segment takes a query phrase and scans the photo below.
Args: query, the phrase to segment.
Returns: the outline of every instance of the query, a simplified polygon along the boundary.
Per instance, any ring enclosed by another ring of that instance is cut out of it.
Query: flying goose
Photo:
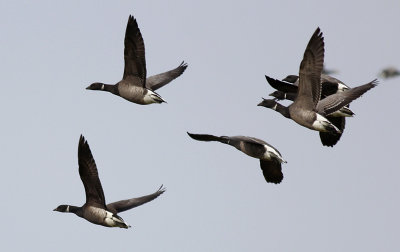
[[[330,95],[319,101],[318,102],[315,108],[316,113],[328,119],[340,132],[319,132],[320,134],[321,141],[323,145],[332,147],[339,141],[345,127],[345,117],[354,115],[351,110],[344,106],[349,104],[352,101],[356,99],[369,90],[377,85],[377,80],[375,80],[363,85]],[[257,105],[259,106],[263,106],[274,110],[280,113],[285,117],[290,118],[290,114],[289,107],[286,107],[275,101],[275,99],[263,99],[263,101]]]
[[[86,89],[106,91],[123,98],[131,102],[143,105],[154,103],[159,103],[166,102],[154,91],[167,84],[182,74],[187,67],[187,64],[183,62],[176,68],[172,70],[146,78],[147,76],[144,42],[136,20],[130,14],[125,35],[125,41],[124,58],[125,62],[123,78],[117,84],[113,85],[96,82],[87,87]]]
[[[337,70],[331,69],[327,69],[324,65],[322,72],[322,74],[328,74],[326,75],[330,74],[334,74],[338,72]]]
[[[300,65],[298,90],[296,99],[294,101],[289,107],[279,106],[279,110],[284,116],[293,120],[299,124],[310,129],[325,132],[340,133],[340,130],[327,119],[315,111],[317,105],[321,95],[321,74],[323,66],[324,56],[324,41],[322,33],[318,27],[312,36],[308,44],[304,53],[303,59]],[[265,100],[259,104],[259,106],[264,106]],[[278,107],[278,103],[274,104]]]
[[[380,74],[380,76],[387,79],[388,78],[390,78],[395,77],[400,75],[400,70],[397,69],[393,67],[390,67],[383,69]]]
[[[131,227],[117,214],[119,213],[141,205],[153,200],[165,192],[165,188],[162,186],[154,193],[141,197],[118,201],[106,205],[105,198],[101,183],[98,175],[98,171],[93,157],[88,144],[84,137],[81,135],[79,140],[78,153],[79,173],[85,189],[86,197],[86,201],[84,205],[80,207],[69,205],[60,205],[53,211],[73,213],[80,217],[85,219],[92,223],[108,227],[114,227],[127,228]]]
[[[230,145],[241,151],[249,156],[260,159],[260,165],[263,172],[264,177],[267,182],[278,184],[282,181],[283,177],[281,166],[281,163],[287,163],[282,157],[279,151],[264,141],[253,137],[239,136],[217,136],[205,134],[195,134],[187,132],[190,137],[196,140],[203,141],[217,141],[226,144]]]

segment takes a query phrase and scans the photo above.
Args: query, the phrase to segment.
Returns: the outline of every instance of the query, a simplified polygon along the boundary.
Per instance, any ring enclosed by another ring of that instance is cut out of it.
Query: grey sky
[[[399,1],[281,1],[196,1],[107,1],[0,1],[0,78],[2,85],[0,103],[2,112],[0,161],[2,172],[0,179],[2,224],[0,228],[3,251],[69,251],[73,250],[166,251],[398,251],[400,226],[398,134],[400,78],[387,79],[350,105],[356,116],[347,120],[346,128],[341,140],[334,148],[322,147],[317,132],[306,129],[270,110],[255,106],[272,91],[264,79],[265,73],[276,79],[297,73],[307,42],[318,25],[323,32],[325,39],[325,62],[327,67],[339,70],[336,76],[350,86],[363,84],[374,79],[382,68],[389,66],[400,67]],[[123,40],[129,13],[136,17],[145,42],[148,76],[174,68],[184,59],[189,65],[186,73],[158,92],[169,104],[142,106],[133,104],[111,94],[84,90],[91,82],[115,83],[121,79],[123,71]],[[78,140],[81,133],[87,138],[96,161],[107,202],[153,193],[163,183],[168,190],[153,202],[120,214],[133,228],[128,230],[97,226],[75,216],[51,211],[60,204],[82,205],[85,199],[83,186],[78,174],[77,153]],[[258,161],[225,144],[196,142],[186,135],[186,131],[219,135],[247,135],[263,139],[278,149],[288,163],[283,165],[284,180],[280,185],[266,184]]]

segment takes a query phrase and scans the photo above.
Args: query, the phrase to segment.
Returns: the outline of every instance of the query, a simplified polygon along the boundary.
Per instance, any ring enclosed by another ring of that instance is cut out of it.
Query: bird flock
[[[324,57],[325,51],[323,34],[318,27],[310,38],[299,68],[299,73],[295,75],[289,75],[281,80],[275,79],[266,75],[266,81],[276,90],[270,94],[274,99],[264,99],[257,105],[271,109],[302,126],[319,132],[322,145],[332,147],[339,141],[344,131],[346,117],[351,117],[355,115],[349,104],[379,84],[376,79],[365,84],[352,88],[341,81],[329,75],[335,72],[324,69]],[[92,83],[85,89],[105,91],[121,97],[133,103],[144,105],[166,102],[156,91],[184,73],[188,65],[184,62],[174,69],[153,76],[147,77],[144,41],[136,20],[133,16],[129,16],[124,41],[124,71],[122,80],[114,84],[107,84],[99,82]],[[106,204],[104,193],[99,177],[97,167],[88,143],[81,134],[78,146],[78,154],[79,174],[85,189],[86,201],[81,207],[63,204],[58,206],[54,211],[72,213],[94,224],[110,227],[130,228],[130,226],[118,214],[151,201],[155,199],[166,191],[163,185],[154,193],[140,197],[128,199]],[[202,141],[215,141],[232,146],[249,156],[260,160],[260,166],[266,182],[278,184],[283,180],[282,163],[287,163],[279,151],[274,147],[261,139],[245,136],[216,136],[209,134],[198,134],[187,132],[188,136],[195,140]],[[400,71],[393,68],[388,68],[381,73],[381,77],[388,78],[400,75]],[[280,100],[288,100],[293,102],[289,106],[285,106],[279,103]]]

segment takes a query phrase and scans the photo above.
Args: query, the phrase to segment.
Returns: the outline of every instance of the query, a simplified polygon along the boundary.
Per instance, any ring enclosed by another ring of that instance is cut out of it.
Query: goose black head
[[[295,83],[298,79],[298,76],[294,75],[289,75],[283,79],[281,80],[284,81],[291,83]]]
[[[58,207],[53,210],[53,211],[64,212],[69,212],[69,210],[70,206],[68,205],[59,205]]]
[[[286,94],[284,92],[280,91],[275,91],[272,93],[268,95],[271,96],[272,96],[279,100],[283,100],[286,99]]]
[[[257,106],[263,106],[269,108],[274,108],[276,105],[276,101],[272,99],[264,99],[263,97],[263,101],[258,104]]]
[[[104,84],[102,83],[96,82],[94,83],[93,83],[86,88],[88,90],[104,90]]]

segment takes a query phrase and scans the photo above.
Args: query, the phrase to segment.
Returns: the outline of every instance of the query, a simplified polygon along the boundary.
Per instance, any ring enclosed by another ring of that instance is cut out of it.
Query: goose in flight
[[[98,82],[93,83],[85,89],[92,90],[96,90],[105,91],[121,97],[131,102],[143,105],[146,105],[154,103],[161,103],[166,102],[155,91],[167,84],[182,74],[187,67],[187,64],[183,62],[176,68],[169,71],[148,77],[147,76],[144,41],[136,20],[131,14],[129,17],[125,35],[125,42],[124,57],[125,63],[123,76],[122,80],[115,84],[106,84]]]
[[[81,134],[78,147],[78,153],[79,173],[85,189],[86,197],[86,203],[81,207],[69,205],[59,205],[54,211],[70,213],[73,213],[82,218],[83,218],[92,223],[108,227],[114,227],[127,228],[131,227],[117,214],[119,213],[141,205],[153,200],[165,192],[165,188],[162,185],[155,193],[140,197],[128,199],[106,204],[103,189],[98,174],[97,167],[88,144],[84,137]]]

